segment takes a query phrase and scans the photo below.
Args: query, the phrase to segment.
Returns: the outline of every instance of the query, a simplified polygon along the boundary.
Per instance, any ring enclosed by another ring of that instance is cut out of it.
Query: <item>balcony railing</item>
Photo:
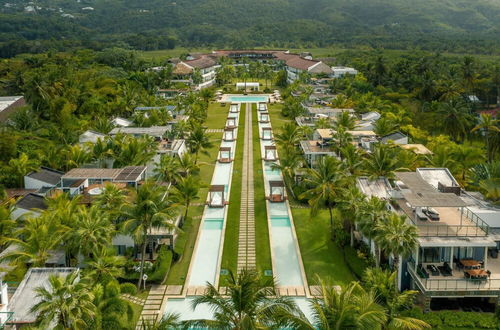
[[[422,237],[482,237],[487,236],[488,232],[488,226],[484,227],[475,225],[433,225],[417,224],[410,218],[413,224],[416,225],[419,231],[419,236]]]
[[[13,313],[14,312],[0,312],[0,329],[3,329],[6,324],[12,319]]]
[[[413,263],[409,262],[408,267],[409,272],[416,282],[418,287],[423,291],[446,291],[450,292],[469,291],[500,291],[500,279],[480,279],[440,278],[423,278],[417,274]]]

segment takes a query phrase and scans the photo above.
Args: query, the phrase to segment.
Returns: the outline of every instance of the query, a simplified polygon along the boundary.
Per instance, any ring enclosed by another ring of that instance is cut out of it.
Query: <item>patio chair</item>
[[[429,274],[427,272],[422,266],[420,263],[417,267],[417,274],[422,278],[427,279],[429,278]]]

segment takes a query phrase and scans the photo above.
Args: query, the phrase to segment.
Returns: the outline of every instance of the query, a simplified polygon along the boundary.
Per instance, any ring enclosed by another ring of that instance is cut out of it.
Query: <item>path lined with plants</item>
[[[246,103],[246,111],[244,135],[243,167],[242,174],[242,182],[240,215],[237,268],[238,273],[245,268],[252,269],[256,269],[255,222],[254,193],[253,151],[252,118],[252,111],[251,104]]]

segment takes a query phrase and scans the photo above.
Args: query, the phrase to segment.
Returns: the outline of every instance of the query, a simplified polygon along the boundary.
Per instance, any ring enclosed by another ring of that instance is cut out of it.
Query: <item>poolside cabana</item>
[[[209,198],[208,205],[209,207],[218,208],[224,207],[226,205],[225,196],[225,186],[223,185],[211,185],[209,189]]]
[[[258,105],[258,111],[267,111],[267,104],[264,102],[259,102]]]
[[[228,127],[227,126],[224,130],[223,136],[223,140],[226,142],[230,142],[235,140],[234,132],[234,128]]]
[[[283,181],[269,181],[270,188],[270,192],[269,201],[272,202],[284,202],[285,200],[285,186]]]
[[[259,91],[260,85],[258,82],[237,82],[236,85],[236,89],[238,90],[242,89],[243,90]]]
[[[277,150],[276,146],[265,146],[264,159],[266,161],[274,161],[278,160],[277,151]]]
[[[262,130],[261,136],[262,140],[272,140],[272,128],[270,127],[263,127]]]
[[[221,163],[230,163],[232,160],[231,148],[229,147],[220,147],[219,152],[218,161]]]
[[[234,128],[237,127],[237,118],[235,117],[228,117],[226,123],[226,127],[230,128]]]
[[[230,106],[230,113],[238,113],[239,111],[239,107],[238,103],[231,103]]]
[[[259,122],[262,123],[268,123],[270,118],[269,117],[269,113],[267,112],[261,112],[259,115]]]

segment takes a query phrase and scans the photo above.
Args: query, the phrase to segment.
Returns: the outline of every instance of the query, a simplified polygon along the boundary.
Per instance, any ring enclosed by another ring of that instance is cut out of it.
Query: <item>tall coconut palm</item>
[[[295,194],[293,188],[293,184],[295,176],[296,171],[302,166],[303,160],[302,156],[297,153],[295,149],[284,149],[280,157],[279,163],[275,162],[271,164],[271,169],[281,171],[284,181],[288,188],[292,196],[295,198]]]
[[[320,129],[328,129],[332,128],[332,126],[331,122],[329,118],[318,118],[315,123],[315,128]]]
[[[54,221],[49,213],[43,213],[39,217],[33,218],[27,218],[23,227],[14,232],[14,237],[6,238],[5,242],[16,247],[3,255],[0,260],[13,261],[16,263],[29,263],[36,267],[43,267],[54,251],[59,245],[67,229]]]
[[[151,182],[147,182],[135,190],[131,191],[132,197],[132,202],[124,205],[123,210],[123,215],[125,219],[123,226],[125,230],[133,235],[135,240],[141,247],[141,253],[140,274],[138,282],[138,288],[141,284],[144,270],[144,265],[146,253],[146,249],[148,242],[148,235],[154,228],[166,228],[175,229],[176,228],[172,220],[177,214],[177,209],[173,204],[169,194],[162,186],[158,186]]]
[[[376,240],[382,250],[393,257],[393,267],[398,274],[400,257],[406,258],[418,246],[417,237],[418,239],[418,234],[416,226],[409,224],[406,220],[406,216],[396,214],[391,212],[388,216],[377,224],[375,240]]]
[[[350,112],[344,111],[334,120],[332,127],[333,126],[333,130],[337,130],[341,127],[347,130],[353,130],[356,126],[356,122],[355,117],[351,116]]]
[[[500,129],[499,125],[500,121],[497,119],[492,118],[491,114],[481,114],[479,120],[478,124],[473,128],[471,132],[475,132],[479,131],[482,132],[485,138],[487,153],[487,159],[490,164],[493,157],[493,146],[491,143],[492,137],[500,134]]]
[[[283,148],[290,148],[298,144],[303,135],[302,129],[293,123],[289,122],[282,126],[280,132],[275,134],[275,140],[277,144]]]
[[[147,136],[138,138],[129,136],[115,141],[116,145],[114,149],[114,156],[115,160],[113,166],[116,168],[135,165],[135,166],[144,165],[148,163],[153,158],[157,151],[157,144],[152,137]]]
[[[151,320],[141,319],[140,330],[164,330],[177,329],[182,328],[182,323],[180,320],[180,314],[174,313],[166,313],[157,323]]]
[[[79,280],[79,273],[75,271],[64,278],[53,275],[49,277],[49,287],[42,286],[35,289],[36,294],[39,301],[31,308],[31,312],[37,314],[37,323],[43,328],[48,328],[54,325],[63,329],[78,329],[87,328],[96,315],[96,308],[93,302],[94,297],[87,284]]]
[[[187,326],[218,329],[261,329],[276,325],[277,317],[286,313],[292,313],[298,310],[291,298],[281,296],[273,297],[275,284],[273,278],[265,279],[261,278],[259,274],[252,270],[244,269],[236,276],[230,271],[227,287],[227,291],[225,295],[221,294],[218,289],[208,282],[205,295],[194,298],[192,305],[193,309],[200,305],[207,305],[214,313],[214,320],[201,320],[187,321]]]
[[[469,106],[461,99],[453,99],[445,102],[433,103],[433,107],[435,108],[435,112],[438,117],[437,120],[439,126],[443,131],[451,136],[456,140],[463,140],[473,127],[473,118],[470,112]]]
[[[340,162],[335,158],[326,156],[320,159],[315,169],[308,169],[306,178],[304,180],[308,188],[308,190],[301,194],[300,197],[308,200],[309,205],[311,206],[310,213],[310,217],[317,215],[318,211],[324,208],[328,209],[330,218],[330,223],[332,239],[335,239],[335,227],[333,209],[337,202],[346,177],[340,167]]]
[[[360,205],[360,209],[358,213],[357,221],[358,227],[362,234],[370,240],[369,245],[371,250],[373,241],[375,244],[374,248],[375,260],[377,268],[380,266],[380,249],[375,239],[377,234],[378,225],[386,216],[387,210],[387,206],[385,201],[374,196],[370,197],[370,198]]]
[[[161,181],[173,183],[177,181],[180,176],[179,171],[180,173],[180,168],[179,159],[170,155],[165,154],[161,156],[161,157],[159,162],[155,164],[156,166],[154,170],[155,178]]]
[[[196,161],[195,156],[191,154],[186,152],[180,156],[178,160],[179,166],[179,176],[186,177],[192,175],[198,175],[200,171],[200,165],[204,165],[202,164],[198,164]]]
[[[11,202],[8,202],[3,205],[0,205],[0,250],[2,250],[6,247],[5,240],[13,235],[14,230],[17,226],[17,222],[13,218],[12,216],[15,209],[15,203]]]
[[[365,287],[374,291],[375,294],[379,303],[387,309],[387,321],[383,328],[390,329],[418,330],[431,327],[427,323],[421,320],[401,315],[402,311],[411,307],[418,291],[406,291],[400,292],[395,284],[396,282],[397,273],[377,268],[368,268],[365,272],[363,279]]]
[[[97,195],[94,200],[94,205],[97,205],[103,211],[108,213],[113,221],[114,221],[120,212],[120,208],[124,205],[127,197],[126,192],[115,184],[111,183],[106,183],[103,189],[101,194]]]
[[[361,150],[352,144],[348,144],[343,147],[339,149],[339,154],[343,158],[342,166],[346,171],[355,176],[359,176],[361,174],[363,166],[363,154]]]
[[[126,263],[125,257],[121,256],[117,256],[111,253],[109,249],[103,249],[94,251],[91,259],[87,263],[89,271],[86,276],[91,279],[95,283],[106,283],[112,280],[122,276],[124,272],[123,268]]]
[[[65,169],[67,170],[78,167],[83,164],[88,163],[91,159],[92,156],[88,150],[80,145],[76,144],[77,145],[70,145],[62,151],[63,156],[65,160]]]
[[[116,235],[115,225],[111,222],[107,213],[102,211],[99,205],[94,205],[89,208],[80,208],[76,215],[72,230],[68,232],[71,237],[70,241],[72,242],[78,252],[82,254],[84,257],[88,258],[96,251],[110,247],[112,238]]]
[[[182,205],[185,209],[183,218],[183,222],[187,220],[189,208],[191,203],[199,199],[198,193],[200,188],[199,178],[192,176],[188,176],[178,181],[172,190],[173,198],[176,202]]]
[[[30,172],[37,170],[39,166],[38,162],[34,160],[29,158],[27,154],[21,153],[18,158],[14,158],[9,160],[6,172],[12,174],[16,179],[19,188],[24,188],[24,176]]]
[[[195,165],[198,160],[198,156],[200,152],[207,153],[207,149],[212,148],[213,144],[205,131],[202,126],[198,125],[193,127],[187,139],[187,143],[189,147],[191,152],[195,155]]]
[[[451,155],[460,171],[460,176],[463,183],[465,183],[467,171],[473,167],[473,166],[478,164],[484,161],[484,157],[483,150],[476,147],[465,145],[457,145],[452,151]]]
[[[361,214],[361,206],[365,201],[365,196],[356,186],[352,185],[343,189],[339,200],[338,207],[340,209],[343,220],[344,229],[350,233],[350,245],[353,246],[354,244],[354,225],[357,221]]]
[[[334,140],[333,144],[333,148],[343,161],[343,156],[341,152],[341,150],[351,143],[353,138],[351,133],[344,127],[343,126],[339,126],[333,135]]]
[[[311,299],[310,303],[313,319],[311,323],[301,312],[298,316],[292,315],[283,315],[283,322],[288,327],[295,329],[377,329],[387,322],[387,317],[384,308],[376,303],[376,297],[373,291],[366,291],[358,282],[352,282],[344,288],[335,287],[321,282],[321,297]]]
[[[377,145],[369,156],[365,161],[365,170],[371,179],[376,179],[381,177],[385,177],[389,179],[394,179],[394,172],[402,170],[406,170],[401,165],[399,160],[393,148],[395,147],[388,145]]]

